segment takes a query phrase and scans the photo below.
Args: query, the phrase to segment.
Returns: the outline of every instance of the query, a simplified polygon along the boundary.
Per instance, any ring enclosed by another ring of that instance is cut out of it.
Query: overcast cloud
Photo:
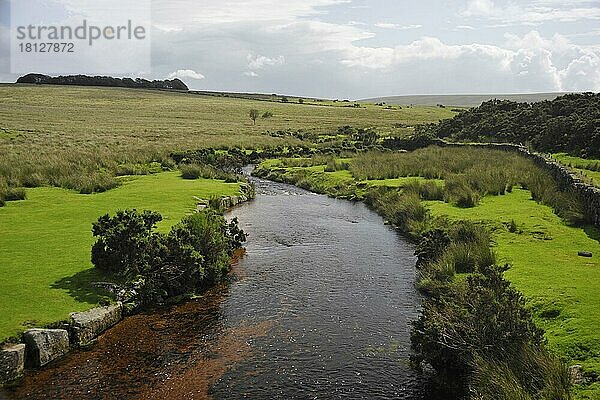
[[[560,91],[600,91],[600,1],[565,1],[543,0],[522,1],[474,0],[464,1],[346,0],[153,0],[153,47],[152,72],[138,71],[145,77],[155,79],[179,77],[194,89],[267,92],[336,98],[362,98],[387,95],[417,94],[488,93],[514,93]],[[7,18],[0,18],[0,81],[14,81],[17,77],[8,73],[8,40],[6,36]],[[76,0],[54,0],[68,9],[81,9],[81,3]],[[7,15],[8,0],[0,0],[0,15]]]

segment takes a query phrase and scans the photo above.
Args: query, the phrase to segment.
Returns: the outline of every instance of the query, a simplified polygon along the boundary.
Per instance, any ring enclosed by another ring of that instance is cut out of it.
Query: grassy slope
[[[8,203],[6,207],[0,209],[0,316],[0,340],[16,334],[28,325],[47,324],[67,317],[70,312],[89,308],[99,300],[99,296],[90,290],[88,282],[102,279],[90,269],[90,248],[93,241],[91,225],[100,215],[124,208],[150,209],[161,213],[165,217],[158,228],[166,230],[194,208],[196,202],[193,197],[208,198],[213,195],[230,195],[238,193],[238,184],[228,184],[218,181],[203,180],[191,181],[181,179],[176,171],[128,179],[123,186],[105,193],[90,195],[80,195],[66,190],[53,188],[28,189],[28,200]]]
[[[532,202],[529,191],[515,190],[512,194],[484,198],[479,206],[469,209],[461,209],[442,202],[427,202],[430,209],[435,215],[447,215],[452,218],[486,221],[495,229],[494,239],[500,262],[510,263],[512,267],[506,275],[527,298],[539,324],[545,330],[550,346],[575,363],[581,363],[586,369],[600,374],[600,315],[597,308],[600,303],[600,293],[597,289],[600,267],[600,245],[598,233],[588,235],[581,229],[566,226],[553,212],[551,208]],[[596,385],[578,393],[578,398],[597,398],[600,393],[600,385]],[[521,233],[510,233],[502,224],[515,220]],[[577,255],[580,250],[593,251],[594,258],[582,258]]]
[[[155,149],[194,148],[227,145],[247,147],[295,142],[293,139],[283,140],[262,135],[263,132],[287,129],[306,129],[325,133],[334,131],[343,124],[364,127],[375,126],[391,130],[395,123],[412,124],[431,122],[455,115],[451,111],[434,107],[419,107],[388,110],[372,105],[358,109],[339,106],[322,106],[281,103],[132,89],[18,85],[14,86],[0,86],[0,133],[0,145],[10,145],[13,151],[34,148],[39,151],[67,146]],[[247,114],[251,108],[273,112],[274,116],[268,119],[259,118],[255,127]]]

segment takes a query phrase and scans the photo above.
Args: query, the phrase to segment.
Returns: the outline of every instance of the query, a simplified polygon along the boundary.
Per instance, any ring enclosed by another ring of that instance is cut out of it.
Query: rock
[[[583,369],[581,365],[574,365],[569,367],[569,373],[571,378],[571,382],[576,385],[585,383],[585,378],[583,373]]]
[[[121,303],[104,307],[95,308],[88,311],[71,314],[71,318],[73,331],[73,340],[74,344],[79,346],[88,344],[94,340],[100,334],[117,323],[122,319],[122,313],[123,307]]]
[[[17,344],[15,345],[10,345],[0,349],[0,385],[14,380],[20,377],[24,371],[25,361],[25,351],[26,347],[25,344]]]
[[[590,258],[594,255],[590,252],[586,251],[579,251],[578,254],[579,256],[584,257]]]
[[[69,352],[69,336],[67,330],[57,329],[33,329],[26,331],[23,335],[23,339],[26,345],[26,361],[28,366],[39,367],[47,364],[55,359],[64,355]]]

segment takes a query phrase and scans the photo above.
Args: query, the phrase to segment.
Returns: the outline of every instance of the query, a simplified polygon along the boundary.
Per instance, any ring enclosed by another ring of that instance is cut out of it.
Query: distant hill
[[[469,107],[479,106],[482,103],[491,100],[508,100],[516,102],[526,102],[528,103],[546,100],[553,100],[562,95],[567,94],[567,92],[558,92],[556,93],[515,94],[487,94],[465,95],[427,95],[397,96],[383,97],[359,100],[358,102],[365,103],[382,103],[404,105],[422,105],[433,106],[441,104],[446,106]]]
[[[130,78],[118,78],[103,76],[97,76],[77,75],[53,77],[41,74],[34,74],[32,73],[18,78],[17,83],[36,84],[63,85],[91,86],[114,87],[137,88],[154,89],[175,90],[188,91],[188,87],[179,79],[167,80],[162,81],[158,80],[150,81],[145,79],[139,78],[134,79]]]

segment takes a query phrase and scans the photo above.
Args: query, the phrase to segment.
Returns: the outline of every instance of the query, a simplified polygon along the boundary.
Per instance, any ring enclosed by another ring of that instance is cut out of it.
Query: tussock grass
[[[574,193],[560,190],[548,172],[535,165],[532,161],[514,153],[497,150],[474,148],[449,148],[430,147],[407,153],[394,153],[372,152],[359,155],[351,162],[350,171],[357,180],[376,179],[390,179],[402,177],[418,176],[430,179],[443,179],[445,183],[443,191],[445,201],[462,208],[470,208],[476,206],[485,195],[502,195],[512,191],[514,186],[519,185],[532,191],[533,200],[552,206],[557,214],[569,222],[575,224],[583,220],[580,201]]]
[[[184,179],[190,179],[192,180],[201,178],[208,179],[216,179],[223,180],[229,183],[238,182],[238,177],[235,173],[227,172],[221,170],[214,167],[210,165],[193,163],[195,164],[184,164],[180,165],[181,175]]]
[[[341,120],[358,128],[377,127],[387,131],[398,121],[411,125],[433,122],[453,116],[453,112],[433,107],[418,107],[391,111],[372,106],[356,110],[331,103],[326,106],[311,106],[258,101],[247,99],[207,96],[135,89],[62,86],[2,85],[0,89],[0,175],[9,187],[28,187],[53,186],[71,189],[84,193],[103,191],[115,186],[117,181],[109,179],[108,175],[144,175],[157,172],[157,162],[165,169],[174,168],[173,161],[168,159],[171,152],[211,148],[225,149],[234,148],[258,149],[300,145],[305,142],[291,136],[273,137],[266,132],[307,130],[317,135],[337,132]],[[259,119],[255,127],[246,112],[252,108],[271,113],[272,117]]]

